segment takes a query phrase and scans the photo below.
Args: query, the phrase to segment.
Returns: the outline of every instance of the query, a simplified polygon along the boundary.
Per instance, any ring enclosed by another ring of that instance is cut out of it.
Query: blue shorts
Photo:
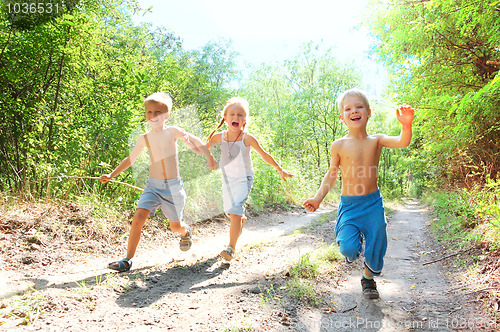
[[[372,275],[380,275],[383,265],[383,260],[387,246],[386,222],[384,213],[383,200],[379,189],[373,193],[361,196],[341,196],[341,200],[338,209],[338,214],[335,229],[336,240],[340,247],[340,251],[345,257],[348,264],[358,258],[362,250],[362,241],[361,234],[363,234],[365,239],[365,248],[364,253],[365,261],[364,265],[369,270]]]
[[[245,210],[244,205],[247,200],[253,185],[253,176],[249,176],[240,178],[233,178],[223,175],[223,196],[224,210],[226,214],[243,215]]]
[[[160,207],[164,215],[173,222],[181,222],[183,215],[183,210],[186,200],[186,194],[183,188],[183,183],[180,177],[165,180],[149,177],[146,187],[140,197],[137,208],[145,209],[150,211],[153,215],[159,206]]]

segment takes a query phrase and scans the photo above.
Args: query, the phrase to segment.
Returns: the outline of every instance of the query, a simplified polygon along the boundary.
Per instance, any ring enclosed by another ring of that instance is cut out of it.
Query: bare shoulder
[[[350,139],[347,135],[346,136],[336,139],[332,144],[331,149],[333,149],[340,150]]]
[[[146,139],[148,134],[150,133],[148,132],[146,133],[140,134],[138,137],[136,142],[138,143],[142,143],[145,142]]]
[[[380,133],[376,133],[378,134],[373,134],[368,136],[371,140],[376,142],[377,144],[380,143],[381,140],[388,137],[388,135]]]
[[[256,137],[253,135],[247,132],[246,132],[244,137],[245,141],[257,141]]]
[[[215,134],[211,137],[210,142],[215,143],[219,143],[223,140],[222,139],[223,132],[220,132]]]
[[[251,146],[255,147],[259,145],[259,143],[255,136],[247,132],[244,137],[244,144],[247,146]]]
[[[380,133],[376,133],[378,134],[373,134],[368,136],[372,139],[374,139],[379,140],[380,138],[387,137],[387,135]]]

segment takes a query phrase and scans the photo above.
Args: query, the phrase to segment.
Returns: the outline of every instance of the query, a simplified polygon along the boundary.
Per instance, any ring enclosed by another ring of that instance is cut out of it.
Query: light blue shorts
[[[336,240],[340,247],[340,251],[349,263],[358,258],[362,250],[362,234],[364,235],[365,241],[364,257],[365,259],[364,266],[374,275],[380,275],[383,266],[387,245],[386,223],[382,197],[379,189],[373,193],[361,196],[341,196],[341,200],[338,209],[338,214],[335,229]]]
[[[247,200],[253,185],[253,176],[249,176],[240,178],[233,178],[223,175],[223,196],[224,210],[226,214],[243,215],[245,211],[244,206]]]
[[[183,188],[183,183],[180,177],[165,180],[149,177],[146,187],[140,197],[137,208],[145,209],[150,211],[153,215],[159,206],[160,207],[164,215],[173,222],[181,222],[183,215],[183,210],[186,200],[186,194]]]

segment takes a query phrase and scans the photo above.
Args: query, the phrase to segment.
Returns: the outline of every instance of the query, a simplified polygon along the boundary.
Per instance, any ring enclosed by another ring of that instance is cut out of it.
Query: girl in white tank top
[[[208,136],[207,143],[210,150],[216,143],[221,143],[221,158],[219,163],[223,176],[223,192],[224,210],[229,216],[231,220],[229,246],[219,254],[229,262],[234,256],[237,241],[242,231],[242,226],[247,220],[244,214],[244,205],[250,193],[252,187],[254,172],[250,152],[252,146],[265,162],[274,167],[279,173],[281,178],[286,181],[286,177],[292,177],[293,175],[282,169],[272,156],[263,149],[255,137],[244,130],[249,116],[249,106],[248,101],[240,97],[235,97],[228,100],[223,111],[223,117],[217,128]],[[225,122],[229,130],[219,133],[215,133]]]

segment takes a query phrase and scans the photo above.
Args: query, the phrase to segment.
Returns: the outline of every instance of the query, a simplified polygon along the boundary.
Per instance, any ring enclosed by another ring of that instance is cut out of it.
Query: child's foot
[[[108,268],[115,270],[119,272],[124,272],[129,271],[132,265],[132,263],[131,259],[127,258],[124,258],[124,259],[110,263],[108,264]]]
[[[371,279],[367,279],[363,277],[361,280],[362,290],[363,296],[367,299],[375,299],[379,298],[379,294],[376,287],[376,283],[375,280]]]
[[[231,246],[228,246],[227,248],[222,251],[221,250],[220,256],[226,260],[227,261],[233,260],[235,251]]]
[[[182,236],[181,237],[179,244],[180,246],[180,250],[183,251],[187,251],[191,248],[192,242],[192,231],[190,227],[187,230],[187,231],[186,235]]]

